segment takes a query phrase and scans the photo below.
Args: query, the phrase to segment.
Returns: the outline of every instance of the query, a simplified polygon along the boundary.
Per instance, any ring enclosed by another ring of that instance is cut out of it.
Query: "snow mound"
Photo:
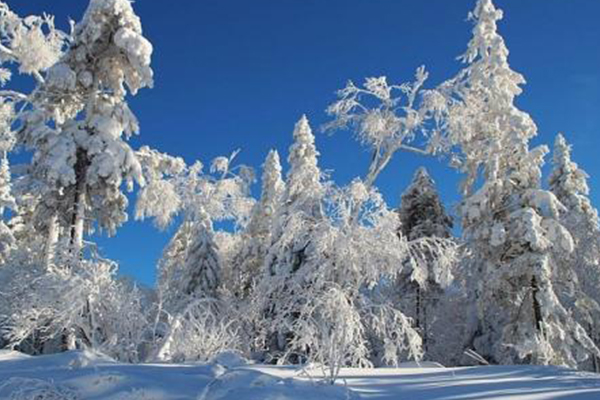
[[[73,369],[92,367],[104,364],[110,364],[115,363],[115,361],[102,353],[88,350],[79,350],[75,351],[71,351],[59,354],[54,356],[58,367],[63,367]]]
[[[437,362],[427,361],[407,361],[409,362],[404,362],[399,364],[398,368],[445,368],[445,366]]]
[[[0,361],[10,361],[27,359],[31,357],[31,356],[15,351],[11,350],[0,350]]]
[[[230,369],[250,364],[249,361],[238,353],[234,351],[226,351],[219,354],[213,358],[211,363],[214,364],[220,365],[228,369]]]
[[[198,400],[227,400],[231,399],[240,400],[303,400],[307,399],[316,400],[358,400],[361,396],[345,387],[288,379],[283,379],[255,371],[249,370],[234,370],[223,374],[211,382],[205,389]]]
[[[80,399],[76,393],[64,385],[55,384],[54,382],[31,378],[11,378],[0,385],[0,395],[2,399],[19,400],[78,400]]]

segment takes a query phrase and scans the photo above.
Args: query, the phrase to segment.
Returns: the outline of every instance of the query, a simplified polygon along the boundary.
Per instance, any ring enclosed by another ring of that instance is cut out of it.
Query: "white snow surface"
[[[100,354],[78,351],[53,355],[32,357],[9,351],[0,351],[0,400],[95,400],[99,399],[122,400],[302,400],[348,400],[369,399],[446,400],[469,399],[502,400],[538,400],[559,399],[592,400],[600,399],[600,375],[553,367],[529,366],[492,366],[457,368],[444,368],[434,363],[419,364],[409,363],[397,368],[371,369],[343,369],[340,378],[335,386],[319,383],[320,369],[304,370],[291,366],[271,366],[247,364],[238,360],[231,362],[232,356],[217,358],[210,364],[150,364],[134,365],[117,363]],[[224,361],[228,366],[221,365],[218,361]]]

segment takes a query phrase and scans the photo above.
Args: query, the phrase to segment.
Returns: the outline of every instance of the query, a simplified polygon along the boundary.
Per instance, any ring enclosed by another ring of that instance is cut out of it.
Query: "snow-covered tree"
[[[0,90],[3,154],[15,144],[32,152],[30,164],[18,172],[18,210],[10,224],[18,247],[8,263],[7,270],[25,281],[19,283],[11,279],[10,308],[7,312],[11,342],[20,346],[28,342],[30,352],[46,351],[53,340],[57,342],[53,349],[65,349],[78,342],[84,347],[112,346],[121,334],[131,340],[144,330],[139,326],[126,330],[123,325],[117,328],[110,322],[97,320],[114,316],[118,325],[139,320],[121,307],[134,306],[134,298],[124,299],[119,295],[101,300],[95,298],[99,291],[108,296],[121,290],[113,277],[116,266],[94,255],[92,246],[88,247],[91,259],[85,259],[83,251],[83,237],[97,227],[112,235],[126,219],[127,198],[122,191],[123,182],[131,189],[134,182],[144,185],[139,162],[126,140],[139,131],[138,122],[126,104],[126,96],[136,94],[139,89],[153,85],[150,61],[152,46],[142,35],[141,23],[128,0],[91,0],[81,22],[72,25],[71,34],[56,30],[51,16],[20,18],[0,2],[1,64],[13,63],[19,71],[34,77],[36,86],[30,94],[23,94],[8,90]],[[1,68],[2,85],[10,78],[9,70]],[[39,236],[44,238],[45,244],[40,245]],[[14,273],[18,267],[23,274]]]
[[[563,135],[558,134],[554,143],[553,167],[549,180],[550,189],[567,209],[561,217],[561,222],[569,231],[573,238],[575,246],[573,253],[556,252],[554,256],[557,262],[555,284],[563,298],[568,301],[569,308],[597,345],[600,346],[600,327],[597,323],[600,319],[600,222],[597,211],[593,206],[589,198],[589,188],[587,184],[588,175],[571,158],[571,149]],[[600,361],[594,356],[591,361],[592,367],[597,372],[600,368]]]
[[[400,225],[400,232],[410,240],[417,239],[423,237],[437,237],[446,238],[451,237],[451,230],[453,226],[452,218],[448,215],[436,189],[435,183],[427,171],[424,167],[420,167],[416,172],[411,183],[401,196],[401,204],[399,209]]]
[[[279,212],[285,187],[282,177],[282,168],[277,150],[271,150],[268,154],[263,166],[261,200],[255,204],[241,240],[241,248],[233,261],[235,288],[237,296],[241,298],[247,298],[254,285],[260,277],[271,242],[274,228],[274,218]]]
[[[317,158],[319,154],[315,146],[315,139],[307,118],[304,114],[296,124],[293,133],[293,143],[290,147],[288,157],[289,171],[286,178],[285,187],[278,212],[275,216],[273,241],[267,260],[270,274],[284,274],[294,273],[300,269],[311,244],[310,239],[311,228],[323,218],[322,200],[325,190],[322,173],[319,168]],[[307,229],[303,232],[299,232],[288,242],[282,238],[289,229],[289,225],[295,223],[302,224]]]
[[[566,211],[560,220],[571,233],[577,249],[571,256],[578,258],[577,265],[587,264],[592,265],[598,265],[600,258],[599,218],[597,210],[593,206],[589,198],[589,188],[587,182],[588,176],[571,158],[571,149],[563,135],[558,134],[555,141],[553,159],[553,168],[549,180],[550,189],[565,207]]]
[[[328,107],[327,112],[334,119],[324,127],[328,130],[353,128],[359,141],[370,148],[373,153],[367,174],[364,180],[367,186],[373,185],[378,176],[399,149],[427,155],[428,150],[411,146],[420,131],[426,130],[424,123],[430,116],[430,108],[421,107],[420,101],[422,97],[427,97],[427,91],[423,90],[423,85],[429,76],[423,66],[417,69],[414,82],[396,85],[387,83],[387,77],[367,78],[363,87],[356,86],[352,81],[348,82],[345,88],[337,92],[339,100]]]
[[[421,167],[416,172],[410,185],[401,196],[401,205],[398,212],[400,220],[400,233],[409,241],[430,237],[450,238],[453,224],[452,218],[448,216],[438,194],[433,180],[425,168]],[[425,268],[417,268],[408,260],[397,281],[397,289],[399,297],[400,307],[407,316],[413,318],[415,326],[422,336],[424,351],[427,352],[427,345],[431,338],[431,334],[428,329],[435,316],[434,309],[441,297],[444,289],[450,282],[452,274],[449,270],[435,270],[440,265],[433,262]]]
[[[181,214],[181,224],[165,250],[159,265],[159,289],[163,296],[180,298],[187,296],[214,297],[220,284],[221,265],[218,247],[214,238],[213,221],[231,221],[239,225],[244,225],[255,203],[249,196],[249,185],[253,179],[253,173],[245,166],[239,166],[239,173],[230,169],[231,163],[237,152],[230,157],[217,157],[213,162],[209,172],[205,172],[202,163],[197,162],[190,166],[180,166],[178,161],[168,168],[163,168],[163,175],[153,178],[150,184],[145,188],[138,205],[137,214],[139,218],[153,217],[160,221],[159,226],[167,226],[175,215]],[[147,157],[143,164],[156,165],[162,161],[167,167],[172,161],[160,153],[146,152]],[[167,301],[175,312],[178,307],[179,300]]]
[[[304,114],[296,124],[293,133],[293,143],[290,147],[288,157],[289,171],[287,175],[281,210],[278,216],[279,222],[285,222],[285,217],[294,213],[299,212],[312,219],[318,219],[322,217],[322,208],[321,199],[324,189],[322,183],[323,175],[319,168],[317,159],[319,154],[315,146],[315,139],[307,118]]]
[[[17,142],[34,152],[29,172],[40,184],[44,199],[38,206],[38,220],[47,225],[49,241],[57,241],[59,235],[69,237],[71,254],[80,255],[82,248],[84,234],[96,227],[113,235],[117,228],[127,220],[126,208],[129,202],[121,189],[125,181],[130,189],[134,182],[144,185],[141,168],[135,153],[126,141],[140,130],[138,122],[126,103],[126,95],[136,95],[139,89],[153,86],[151,64],[152,45],[142,34],[141,23],[129,0],[91,0],[82,20],[74,26],[72,36],[68,38],[68,49],[47,66],[44,75],[38,73],[38,86],[30,100],[31,106],[19,116],[22,123]]]
[[[42,264],[28,266],[28,268],[13,268],[10,275],[4,277],[4,295],[11,296],[12,310],[11,315],[1,315],[4,334],[8,341],[9,346],[31,354],[54,352],[67,348],[91,348],[101,351],[114,358],[128,362],[139,362],[145,358],[144,342],[147,338],[147,329],[150,325],[148,306],[143,294],[138,288],[116,278],[116,264],[108,260],[96,258],[82,261],[76,271],[48,270]]]
[[[184,266],[185,272],[183,273],[185,286],[179,289],[187,295],[194,297],[205,297],[216,298],[218,290],[220,286],[221,270],[218,250],[214,238],[214,233],[211,220],[207,213],[203,212],[194,225],[191,235],[192,239],[187,252]]]
[[[325,191],[322,174],[318,166],[317,158],[319,154],[315,146],[315,139],[307,118],[304,114],[294,127],[293,142],[290,147],[288,157],[289,169],[281,202],[273,222],[273,231],[270,247],[266,258],[261,285],[257,290],[270,294],[264,312],[267,321],[276,320],[283,315],[291,320],[295,318],[296,311],[292,308],[284,309],[280,308],[283,298],[294,296],[289,285],[284,284],[278,293],[273,292],[270,282],[271,278],[285,282],[298,273],[302,275],[301,269],[310,257],[315,245],[312,237],[315,227],[324,219],[322,200]],[[293,335],[289,329],[291,324],[272,324],[267,322],[269,332],[266,334],[270,356],[276,358],[284,354]]]
[[[219,242],[224,242],[213,228],[213,221],[233,221],[236,226],[244,226],[255,203],[249,196],[249,185],[254,180],[252,170],[244,166],[232,168],[231,163],[237,152],[228,157],[218,157],[211,162],[210,171],[204,171],[203,163],[197,162],[189,166],[181,165],[180,160],[145,148],[142,158],[143,169],[150,179],[138,202],[137,217],[142,218],[155,218],[159,227],[167,227],[175,215],[180,214],[180,225],[164,251],[158,266],[158,304],[162,339],[155,350],[153,358],[163,360],[184,359],[195,360],[208,358],[221,348],[216,339],[223,338],[222,345],[239,343],[234,335],[238,325],[228,279],[232,274],[231,267],[223,262],[232,258],[220,249]],[[206,346],[201,343],[204,335],[215,335]],[[230,243],[226,243],[230,254]]]
[[[4,211],[8,209],[16,212],[16,200],[12,193],[11,176],[7,154],[12,151],[17,141],[17,127],[25,109],[31,102],[36,93],[23,93],[7,88],[15,69],[22,74],[32,76],[37,84],[44,82],[43,74],[60,58],[67,42],[67,35],[55,28],[54,19],[51,15],[21,17],[14,13],[5,2],[0,2],[0,139],[0,153],[1,157],[0,176],[0,211],[2,215],[0,223],[0,230],[2,261],[6,262],[9,250],[15,246],[15,239],[11,230],[6,223]]]
[[[503,39],[497,32],[497,22],[504,16],[490,0],[479,0],[470,17],[474,22],[473,36],[462,59],[466,66],[456,77],[441,86],[439,94],[448,101],[447,116],[443,123],[447,137],[438,146],[456,146],[459,151],[453,162],[467,175],[463,187],[464,199],[460,207],[464,238],[471,248],[473,256],[472,268],[476,271],[479,284],[476,294],[479,316],[479,326],[474,332],[473,345],[478,352],[496,362],[515,363],[523,360],[534,363],[576,365],[581,356],[598,350],[580,325],[574,321],[557,296],[553,285],[552,250],[570,252],[573,248],[571,236],[557,220],[564,208],[551,192],[540,189],[541,167],[547,150],[545,146],[529,149],[529,140],[537,134],[537,128],[530,116],[515,106],[515,98],[522,92],[523,76],[511,69],[508,62],[508,50]]]

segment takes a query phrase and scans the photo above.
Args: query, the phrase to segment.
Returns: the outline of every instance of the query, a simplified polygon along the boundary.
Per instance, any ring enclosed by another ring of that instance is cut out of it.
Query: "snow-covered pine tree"
[[[248,187],[253,178],[251,171],[245,166],[235,167],[241,171],[237,175],[230,170],[230,163],[237,152],[230,157],[218,157],[213,161],[210,173],[205,173],[203,164],[199,161],[190,166],[180,165],[180,160],[146,149],[143,159],[144,171],[147,167],[151,173],[162,169],[163,172],[150,178],[150,184],[145,187],[138,203],[137,216],[141,219],[148,217],[157,218],[159,227],[165,227],[170,223],[174,215],[181,213],[181,223],[175,234],[165,249],[158,266],[158,285],[162,300],[170,313],[177,313],[186,302],[185,297],[206,297],[215,298],[221,282],[221,258],[213,228],[213,221],[229,220],[240,226],[244,224],[255,203],[248,195]]]
[[[400,229],[401,233],[410,240],[426,237],[435,237],[448,238],[452,236],[451,231],[453,224],[452,218],[448,215],[436,189],[434,181],[424,167],[420,167],[416,172],[411,183],[401,196],[401,204],[399,210],[399,215],[401,224]]]
[[[142,34],[141,23],[129,0],[91,0],[83,18],[74,28],[73,35],[69,40],[69,48],[47,71],[43,77],[39,74],[39,86],[31,100],[32,108],[22,114],[23,124],[18,141],[33,152],[30,173],[42,183],[44,201],[38,205],[38,220],[48,225],[49,240],[55,242],[59,235],[69,237],[71,255],[80,255],[82,248],[84,234],[92,229],[94,225],[112,235],[127,218],[126,210],[128,202],[121,189],[124,181],[131,190],[134,182],[144,184],[138,159],[126,140],[139,131],[138,122],[126,103],[126,95],[136,95],[139,89],[153,86],[151,65],[152,45]],[[49,248],[53,249],[55,243],[50,243]]]
[[[597,348],[580,325],[574,321],[557,296],[553,285],[552,250],[570,252],[573,246],[569,232],[557,221],[564,208],[551,192],[540,189],[541,167],[547,147],[529,148],[529,140],[537,134],[537,128],[530,116],[515,106],[515,98],[522,92],[523,76],[511,69],[508,62],[508,50],[503,39],[497,32],[497,23],[504,15],[490,0],[479,0],[470,17],[474,22],[473,36],[462,59],[466,66],[456,77],[441,86],[441,92],[449,101],[448,118],[445,122],[447,144],[457,146],[462,155],[454,161],[467,176],[463,188],[464,199],[460,208],[463,225],[463,235],[473,254],[472,267],[479,282],[475,300],[479,311],[479,325],[474,332],[473,347],[494,362],[507,363],[525,362],[576,366],[582,354],[599,353]],[[481,187],[475,187],[481,181]]]
[[[447,214],[435,187],[435,183],[425,168],[421,167],[417,170],[411,183],[401,196],[401,204],[398,211],[400,220],[400,232],[408,241],[429,237],[450,238],[454,220]],[[415,327],[421,334],[423,342],[423,350],[427,354],[428,344],[432,338],[429,327],[435,316],[435,307],[443,292],[443,288],[447,283],[447,276],[451,275],[451,271],[439,271],[439,264],[432,261],[424,268],[414,268],[413,264],[407,262],[397,280],[397,291],[399,298],[400,309],[414,321]]]
[[[191,234],[191,241],[186,256],[182,282],[184,286],[177,289],[187,295],[196,298],[206,297],[213,298],[217,298],[217,294],[220,284],[221,272],[219,252],[214,239],[214,233],[211,219],[205,211],[201,210],[197,220],[193,226]]]
[[[315,139],[307,117],[304,114],[296,124],[293,133],[293,143],[289,149],[288,159],[289,169],[286,180],[283,202],[278,218],[280,223],[285,223],[286,216],[299,212],[307,218],[317,220],[323,216],[321,200],[324,190],[322,183],[322,174],[319,168],[317,159],[319,154],[315,146]]]
[[[575,246],[573,253],[555,252],[554,256],[557,261],[555,283],[562,297],[568,302],[569,309],[599,347],[600,344],[600,222],[597,210],[593,206],[589,198],[589,188],[587,182],[588,175],[571,158],[571,148],[562,134],[558,134],[555,140],[553,158],[553,167],[549,180],[549,188],[566,208],[561,218],[561,222],[569,231],[573,238]],[[594,356],[586,366],[596,371],[600,370],[600,360]]]
[[[282,168],[277,150],[270,150],[263,165],[261,199],[254,205],[249,222],[241,238],[241,248],[235,258],[234,263],[235,286],[236,296],[242,299],[250,297],[250,292],[260,277],[271,242],[274,226],[274,218],[279,212],[285,187],[282,177]]]
[[[289,170],[285,184],[285,188],[279,209],[275,216],[274,224],[274,234],[272,238],[272,244],[267,261],[270,274],[284,274],[294,273],[300,269],[310,250],[310,229],[323,218],[322,199],[325,190],[322,180],[322,174],[318,166],[317,158],[319,154],[315,146],[315,139],[307,118],[304,114],[296,124],[293,134],[293,143],[290,147],[288,156]],[[288,236],[290,228],[302,225],[302,229],[296,231],[293,237]]]
[[[214,232],[213,221],[232,221],[238,226],[243,226],[255,202],[248,197],[248,187],[254,176],[249,168],[241,166],[235,168],[235,174],[229,166],[237,151],[229,157],[218,157],[213,160],[209,173],[204,172],[202,163],[197,162],[188,167],[171,169],[171,161],[164,155],[146,151],[143,164],[150,166],[163,166],[161,176],[155,176],[145,190],[144,201],[139,202],[138,218],[153,217],[160,221],[159,226],[167,226],[175,214],[182,212],[181,224],[166,248],[158,266],[158,306],[161,316],[159,323],[161,340],[152,358],[162,360],[206,360],[225,349],[232,349],[240,347],[236,328],[242,323],[236,315],[235,300],[230,293],[231,266],[225,264],[231,257],[229,253],[237,233]],[[172,199],[160,195],[166,191]],[[225,244],[225,258],[220,244]]]
[[[315,227],[324,217],[322,206],[322,200],[325,190],[322,180],[322,174],[318,166],[317,158],[319,154],[315,146],[315,139],[307,118],[304,114],[295,126],[293,134],[293,143],[290,147],[288,157],[289,169],[280,206],[273,222],[273,233],[268,254],[265,261],[265,267],[258,290],[264,305],[264,317],[261,322],[265,329],[263,333],[270,358],[277,359],[286,352],[286,347],[292,339],[292,333],[288,330],[292,325],[292,321],[297,315],[297,308],[288,300],[296,295],[290,292],[291,287],[285,282],[293,275],[299,272],[310,257],[315,245],[311,240]],[[273,326],[269,321],[283,318],[289,322],[286,326]],[[282,307],[283,300],[290,306]]]

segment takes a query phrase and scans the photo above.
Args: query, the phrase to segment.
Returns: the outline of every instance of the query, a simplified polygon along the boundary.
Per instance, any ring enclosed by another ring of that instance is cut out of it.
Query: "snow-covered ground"
[[[355,369],[344,369],[336,387],[317,383],[318,370],[300,372],[297,368],[254,365],[246,365],[230,355],[210,364],[189,364],[171,365],[165,364],[127,365],[114,362],[107,358],[86,352],[73,352],[50,356],[30,357],[13,352],[0,352],[0,400],[90,400],[103,399],[126,400],[173,400],[180,399],[223,400],[227,399],[238,400],[372,399],[383,400],[391,399],[424,400],[441,399],[530,400],[563,399],[600,400],[600,376],[558,368],[519,366],[454,368],[408,365],[404,368],[363,370]]]

